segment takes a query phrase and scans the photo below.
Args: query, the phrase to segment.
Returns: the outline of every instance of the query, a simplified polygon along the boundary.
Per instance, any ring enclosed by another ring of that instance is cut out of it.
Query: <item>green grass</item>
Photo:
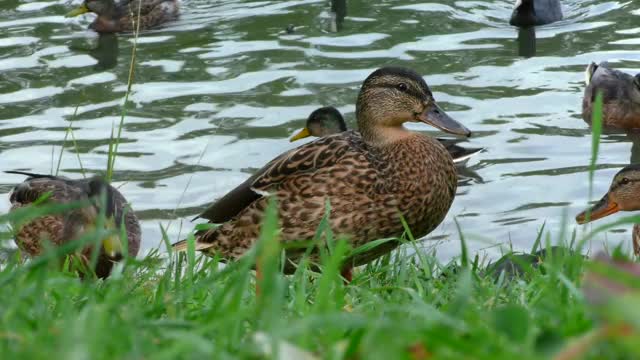
[[[15,255],[6,260],[0,273],[0,353],[7,358],[34,359],[55,358],[90,359],[261,358],[278,358],[274,351],[281,349],[280,358],[296,358],[284,344],[322,359],[413,359],[420,350],[442,359],[548,358],[576,347],[588,358],[617,358],[638,356],[640,351],[613,337],[602,340],[600,313],[588,305],[580,289],[583,270],[588,263],[582,256],[572,252],[553,254],[540,268],[528,268],[522,278],[511,279],[491,273],[479,261],[455,261],[449,264],[439,264],[433,252],[415,254],[410,246],[357,270],[352,284],[344,285],[339,273],[339,263],[349,250],[344,241],[334,238],[331,249],[321,254],[322,273],[313,272],[303,265],[294,275],[286,276],[280,273],[281,258],[275,211],[271,211],[265,220],[259,245],[242,260],[221,268],[216,260],[193,254],[193,248],[185,254],[161,254],[155,251],[141,259],[127,259],[108,280],[80,279],[72,272],[57,270],[64,257],[90,242],[98,242],[105,231],[90,234],[63,248],[53,249],[37,259],[24,263]],[[639,314],[633,298],[622,306],[615,306],[612,318],[637,319]],[[1,216],[0,221],[24,221],[37,208]],[[252,266],[257,258],[263,270],[259,298],[255,294],[256,281]],[[68,206],[48,207],[40,211],[65,211]],[[319,231],[333,238],[325,227]]]

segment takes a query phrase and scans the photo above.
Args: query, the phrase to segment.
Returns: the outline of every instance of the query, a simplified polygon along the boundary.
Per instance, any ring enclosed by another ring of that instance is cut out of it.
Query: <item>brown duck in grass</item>
[[[122,0],[116,3],[112,0],[85,0],[82,5],[68,13],[66,17],[75,17],[90,12],[96,13],[97,17],[89,27],[97,32],[105,33],[124,32],[132,32],[145,30],[156,27],[177,18],[179,13],[179,8],[177,0]]]
[[[602,117],[603,125],[611,128],[628,129],[640,129],[640,73],[634,76],[611,68],[608,63],[603,62],[598,65],[592,63],[587,67],[586,74],[586,86],[583,99],[582,108],[582,116],[585,121],[590,124],[592,120],[593,103],[595,102],[597,92],[602,90],[603,96],[603,112]]]
[[[347,127],[345,120],[339,110],[331,106],[317,108],[311,113],[307,119],[305,127],[289,139],[292,142],[312,136],[317,137],[321,137],[346,131]],[[452,157],[454,164],[459,165],[463,165],[473,156],[484,150],[483,148],[467,148],[457,145],[459,140],[436,138],[446,149]]]
[[[103,192],[106,192],[106,226],[119,226],[124,223],[127,236],[129,256],[136,257],[140,247],[140,228],[138,220],[133,211],[129,209],[126,200],[118,190],[97,177],[79,180],[72,180],[65,177],[36,174],[18,171],[7,171],[7,173],[29,176],[25,181],[15,186],[10,196],[11,211],[27,206],[33,206],[37,200],[46,197],[45,203],[58,203],[63,204],[86,201],[90,204],[83,208],[71,210],[62,214],[46,215],[35,219],[14,229],[16,245],[24,252],[31,256],[37,256],[42,253],[45,241],[50,241],[53,246],[58,246],[78,238],[95,227],[95,223],[100,211],[99,203]],[[104,278],[109,275],[114,263],[122,259],[122,246],[118,235],[103,240],[95,272],[98,277]],[[91,246],[82,250],[80,258],[87,264],[92,252]]]
[[[330,200],[331,210],[329,216],[330,226],[336,235],[348,237],[352,246],[357,247],[377,239],[401,236],[405,232],[400,217],[401,213],[416,238],[426,235],[442,222],[455,197],[457,185],[456,171],[451,156],[440,142],[426,135],[410,131],[402,125],[407,122],[422,122],[454,134],[469,136],[470,130],[451,118],[437,105],[429,88],[421,76],[408,68],[386,67],[374,71],[364,82],[359,93],[356,106],[356,116],[360,132],[348,131],[322,137],[278,156],[244,182],[214,203],[199,216],[213,223],[223,223],[220,227],[196,233],[196,249],[211,254],[218,254],[227,259],[236,259],[246,253],[258,239],[260,227],[270,196],[276,197],[281,228],[280,241],[288,243],[312,240],[324,213],[326,200]],[[366,263],[390,251],[399,245],[399,241],[393,241],[346,260],[343,266],[344,275],[352,267]],[[304,250],[287,250],[286,273],[295,271],[295,264]],[[186,240],[173,244],[177,251],[186,249]]]
[[[640,210],[640,164],[634,164],[625,167],[615,175],[608,192],[604,195],[602,199],[591,208],[582,212],[576,217],[576,221],[581,224],[599,219],[615,213],[619,211],[635,211]],[[633,228],[632,240],[634,252],[637,256],[640,256],[640,227],[637,223]],[[588,220],[586,214],[590,214]]]

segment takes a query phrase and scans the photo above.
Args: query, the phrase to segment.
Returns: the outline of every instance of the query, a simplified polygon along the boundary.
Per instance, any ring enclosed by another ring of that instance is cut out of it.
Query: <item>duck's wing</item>
[[[59,202],[68,202],[82,199],[88,190],[86,186],[77,186],[74,181],[64,177],[48,175],[19,171],[5,171],[5,173],[24,175],[28,177],[25,181],[15,186],[10,196],[10,201],[13,206],[23,206],[34,202],[46,194],[49,193],[52,200]]]
[[[284,181],[298,174],[312,172],[320,168],[331,166],[340,160],[351,149],[355,143],[360,143],[361,138],[359,134],[353,131],[348,131],[342,133],[326,136],[286,152],[272,160],[252,176],[208,207],[199,217],[204,218],[213,223],[222,223],[232,219],[253,202],[269,192]]]
[[[484,148],[469,148],[456,145],[462,140],[452,139],[436,138],[446,149],[452,158],[455,164],[461,164],[465,163],[468,159],[484,150]]]

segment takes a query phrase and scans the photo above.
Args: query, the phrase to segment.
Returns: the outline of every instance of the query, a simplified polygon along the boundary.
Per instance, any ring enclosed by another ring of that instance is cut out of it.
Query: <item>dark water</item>
[[[492,256],[499,251],[495,245],[512,243],[515,248],[529,248],[543,222],[554,233],[559,233],[564,213],[571,218],[587,204],[590,131],[579,117],[585,66],[591,61],[609,60],[624,70],[635,73],[640,67],[640,5],[631,1],[563,0],[564,21],[537,29],[535,37],[523,33],[519,44],[517,30],[507,25],[512,1],[449,1],[418,3],[407,1],[348,1],[345,18],[332,12],[329,1],[234,1],[184,0],[181,19],[163,28],[145,33],[138,40],[136,73],[114,178],[143,220],[144,250],[157,246],[160,240],[159,223],[167,227],[172,240],[192,226],[186,219],[239,183],[268,160],[292,146],[286,137],[302,126],[308,113],[320,105],[334,105],[347,114],[348,122],[353,125],[354,102],[361,81],[376,67],[393,64],[411,67],[424,75],[442,106],[476,133],[467,145],[484,147],[488,150],[470,161],[447,219],[427,238],[438,241],[438,253],[445,257],[459,253],[455,216],[474,250],[484,249]],[[90,174],[105,170],[111,128],[119,122],[134,39],[127,35],[99,38],[86,28],[92,16],[70,20],[63,17],[71,5],[64,1],[3,0],[0,4],[0,162],[2,169],[18,169],[48,173],[54,168],[71,119],[82,165]],[[594,186],[594,197],[605,192],[616,169],[630,163],[632,142],[625,134],[605,136]],[[75,177],[82,176],[74,147],[66,147],[60,173]],[[8,191],[22,177],[0,173],[0,213],[8,210]],[[630,229],[622,228],[605,236],[611,242],[629,241]],[[411,128],[436,134],[435,130],[418,125]],[[293,35],[284,30],[290,23],[296,26]]]

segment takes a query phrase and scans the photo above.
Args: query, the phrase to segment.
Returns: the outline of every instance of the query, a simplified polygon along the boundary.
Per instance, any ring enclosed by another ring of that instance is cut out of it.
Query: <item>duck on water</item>
[[[561,20],[563,17],[560,1],[558,0],[517,0],[509,22],[513,26],[526,27],[543,25],[555,22]]]

